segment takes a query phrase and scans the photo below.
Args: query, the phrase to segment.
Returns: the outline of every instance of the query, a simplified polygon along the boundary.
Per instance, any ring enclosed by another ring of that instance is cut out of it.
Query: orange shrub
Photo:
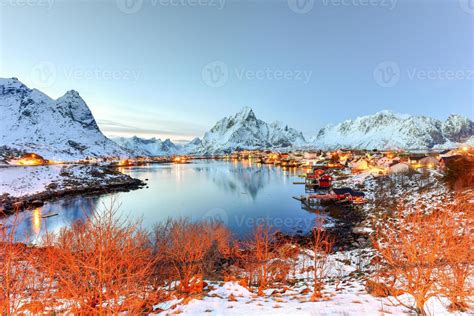
[[[158,269],[168,269],[168,274],[169,282],[176,279],[180,280],[180,290],[185,293],[201,292],[203,284],[203,276],[206,268],[212,267],[218,259],[230,253],[230,233],[223,225],[206,222],[198,223],[192,223],[187,219],[183,219],[169,220],[162,224],[156,225],[154,230],[155,234],[154,242],[155,246],[155,253]]]
[[[151,274],[153,263],[152,250],[148,236],[140,227],[138,222],[122,221],[117,215],[113,204],[102,213],[97,213],[85,223],[79,222],[68,228],[61,230],[58,234],[46,236],[44,240],[44,253],[37,264],[56,281],[56,297],[67,300],[70,304],[67,310],[75,314],[117,314],[121,312],[137,313],[143,310],[146,303],[154,297],[147,289],[150,282],[147,276]]]

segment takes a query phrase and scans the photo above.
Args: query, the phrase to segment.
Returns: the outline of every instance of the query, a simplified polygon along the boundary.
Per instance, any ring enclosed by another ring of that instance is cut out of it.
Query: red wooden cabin
[[[319,187],[322,188],[330,188],[332,185],[332,180],[333,180],[332,176],[326,174],[326,175],[321,176],[320,180],[319,181]]]

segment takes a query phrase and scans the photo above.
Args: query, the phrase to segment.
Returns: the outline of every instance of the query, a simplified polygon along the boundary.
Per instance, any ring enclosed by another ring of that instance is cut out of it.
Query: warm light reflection
[[[22,166],[26,166],[41,165],[41,163],[39,163],[33,160],[23,159],[19,159],[21,160],[18,160],[16,164]]]
[[[32,211],[32,224],[33,232],[37,235],[40,233],[41,229],[41,208],[37,208]]]
[[[118,164],[118,166],[125,166],[129,164],[129,161],[127,160],[120,160]]]
[[[177,156],[173,158],[173,162],[176,163],[186,163],[187,159],[186,157]]]
[[[63,161],[49,160],[48,159],[48,164],[53,165],[60,164],[64,164],[64,163]]]

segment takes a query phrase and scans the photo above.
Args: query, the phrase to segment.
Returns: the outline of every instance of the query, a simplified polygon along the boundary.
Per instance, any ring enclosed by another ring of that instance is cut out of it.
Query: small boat
[[[50,214],[46,214],[42,216],[40,217],[43,218],[43,219],[53,217],[58,215],[58,213],[48,213]]]
[[[319,189],[316,194],[312,194],[304,195],[300,197],[292,197],[295,199],[299,200],[305,205],[318,204],[325,203],[336,204],[340,204],[361,205],[366,203],[365,194],[362,192],[355,191],[349,188],[338,188],[336,189],[332,189],[329,191],[324,192],[323,190],[319,191]]]

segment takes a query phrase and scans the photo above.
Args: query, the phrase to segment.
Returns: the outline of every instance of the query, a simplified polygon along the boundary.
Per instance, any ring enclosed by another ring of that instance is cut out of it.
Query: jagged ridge
[[[175,144],[169,139],[163,140],[155,138],[145,139],[135,136],[130,138],[124,137],[118,137],[111,139],[121,146],[128,149],[136,155],[141,156],[169,156],[187,154],[196,153],[201,147],[201,139],[196,138],[189,142],[184,144]]]
[[[373,115],[360,117],[353,120],[349,120],[337,125],[329,125],[321,129],[312,143],[313,146],[324,149],[341,148],[368,149],[429,149],[439,147],[454,147],[458,143],[467,142],[473,135],[474,123],[467,118],[457,115],[451,115],[445,122],[424,116],[414,116],[398,114],[390,111],[383,111]]]
[[[242,149],[259,149],[286,148],[305,144],[306,142],[302,133],[295,130],[280,122],[276,122],[269,124],[257,118],[252,109],[248,107],[244,107],[240,112],[233,116],[226,117],[216,123],[214,127],[208,132],[204,136],[202,144],[203,147],[202,152],[207,153],[222,153]]]
[[[56,100],[35,89],[30,89],[16,78],[0,79],[0,145],[19,150],[37,153],[48,159],[57,160],[77,160],[87,157],[110,156],[118,156],[127,155],[127,152],[102,134],[88,106],[76,91],[72,90]]]

